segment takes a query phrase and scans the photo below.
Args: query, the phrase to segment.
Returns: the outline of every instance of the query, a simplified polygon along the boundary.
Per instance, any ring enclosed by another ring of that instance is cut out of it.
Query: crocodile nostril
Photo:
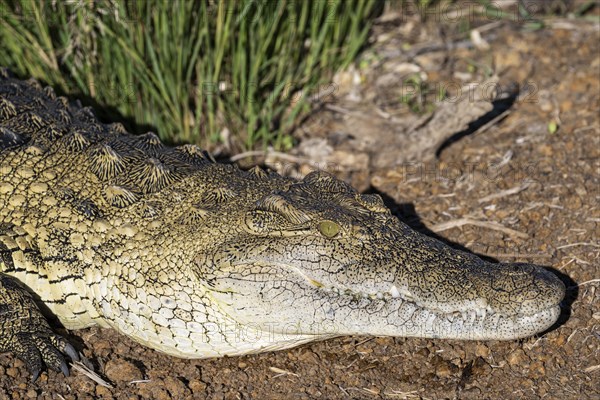
[[[540,268],[536,266],[531,264],[525,263],[515,263],[511,265],[512,269],[511,267],[512,272],[518,273],[531,274],[537,274],[538,269]]]

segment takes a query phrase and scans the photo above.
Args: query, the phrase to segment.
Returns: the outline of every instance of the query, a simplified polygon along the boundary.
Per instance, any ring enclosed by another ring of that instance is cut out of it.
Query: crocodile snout
[[[555,274],[540,266],[524,263],[515,263],[513,264],[501,264],[495,269],[489,289],[489,293],[485,296],[491,308],[505,315],[532,315],[556,306],[561,302],[565,295],[566,289],[564,284]]]
[[[542,267],[529,264],[513,264],[513,268],[526,268],[533,277],[533,286],[531,290],[532,299],[526,298],[523,303],[521,309],[521,313],[526,314],[532,314],[557,305],[565,298],[566,288],[563,282],[559,279],[557,275]]]

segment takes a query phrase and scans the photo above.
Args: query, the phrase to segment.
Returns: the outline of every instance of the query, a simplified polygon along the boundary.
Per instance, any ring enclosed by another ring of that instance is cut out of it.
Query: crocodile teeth
[[[391,295],[394,298],[396,298],[400,297],[400,293],[398,289],[395,285],[392,285],[389,291]]]
[[[475,314],[476,312],[477,317],[485,318],[486,316],[486,309],[484,308],[477,308],[479,309],[475,309]]]

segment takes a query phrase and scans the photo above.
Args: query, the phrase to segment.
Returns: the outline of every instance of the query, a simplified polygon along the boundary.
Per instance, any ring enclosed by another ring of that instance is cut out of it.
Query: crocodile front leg
[[[14,279],[0,272],[0,352],[11,352],[24,361],[33,375],[33,382],[38,378],[44,363],[49,367],[57,371],[61,371],[68,377],[69,371],[63,354],[67,355],[73,360],[79,360],[78,354],[74,347],[62,337],[54,333],[29,292]]]

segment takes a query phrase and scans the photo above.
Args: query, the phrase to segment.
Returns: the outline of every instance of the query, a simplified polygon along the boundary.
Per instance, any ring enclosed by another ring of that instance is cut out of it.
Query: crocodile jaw
[[[105,313],[113,314],[106,321],[107,325],[160,352],[183,358],[201,358],[242,355],[291,348],[304,343],[345,335],[362,335],[480,340],[509,340],[533,335],[550,327],[560,315],[559,296],[554,299],[557,303],[532,314],[505,315],[471,304],[472,308],[461,311],[445,312],[419,305],[413,299],[409,300],[393,288],[386,293],[360,294],[321,286],[315,281],[288,267],[255,264],[236,264],[226,276],[214,281],[213,286],[195,289],[203,298],[202,303],[186,303],[180,296],[176,300],[179,307],[199,309],[205,304],[211,304],[210,314],[187,324],[175,324],[175,320],[167,321],[158,333],[155,324],[144,323],[141,314],[122,309],[117,313],[104,309]],[[286,295],[292,287],[295,292],[291,297]],[[260,279],[260,270],[268,274]]]
[[[229,267],[226,276],[219,279],[208,293],[224,314],[232,316],[242,325],[250,323],[259,330],[273,330],[293,336],[313,335],[314,339],[342,335],[362,335],[437,338],[469,340],[510,340],[530,336],[547,329],[555,323],[560,313],[560,302],[564,296],[564,285],[553,275],[536,266],[537,279],[550,288],[548,298],[533,311],[529,306],[512,313],[492,306],[482,299],[455,304],[432,303],[411,296],[394,284],[385,292],[370,293],[325,286],[317,280],[305,275],[303,271],[285,266],[240,263]],[[260,279],[261,271],[268,274],[269,279]]]

